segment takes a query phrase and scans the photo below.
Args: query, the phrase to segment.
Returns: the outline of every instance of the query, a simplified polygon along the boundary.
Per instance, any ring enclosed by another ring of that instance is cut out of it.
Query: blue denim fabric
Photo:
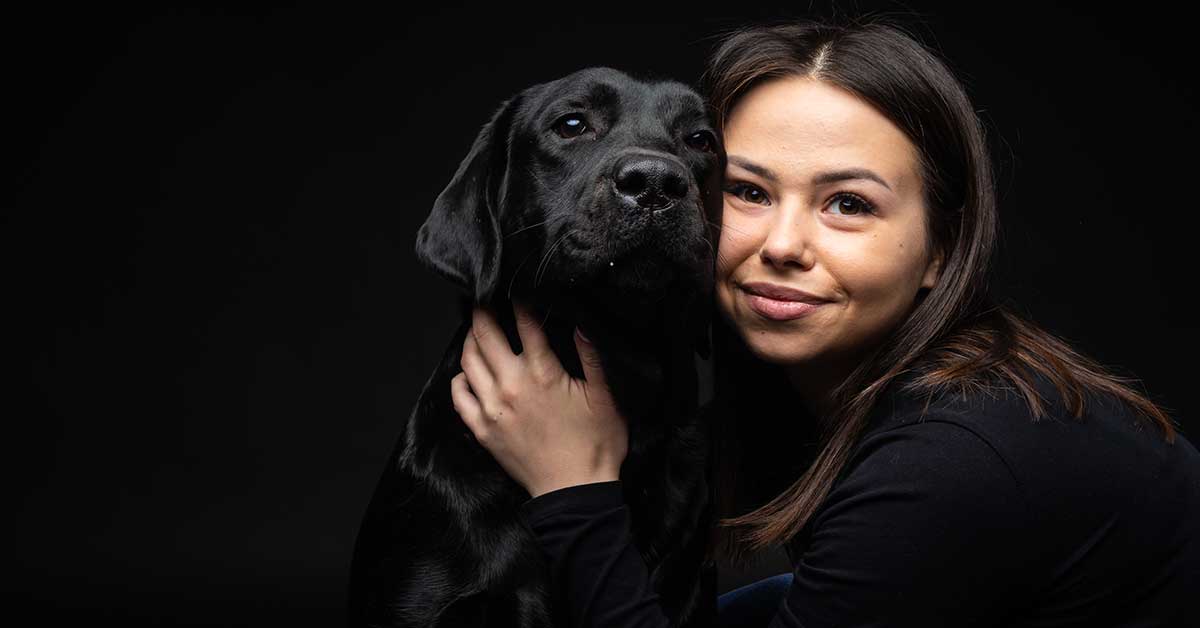
[[[718,620],[721,628],[765,628],[776,612],[792,582],[793,573],[782,573],[730,591],[718,597]]]

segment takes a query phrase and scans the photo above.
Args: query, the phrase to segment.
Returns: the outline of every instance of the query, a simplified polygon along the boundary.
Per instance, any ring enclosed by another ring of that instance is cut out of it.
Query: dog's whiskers
[[[719,264],[729,265],[729,263],[727,258],[718,250],[717,255],[717,259]]]
[[[535,288],[539,285],[541,276],[544,274],[545,269],[548,269],[549,262],[555,250],[575,229],[571,229],[562,235],[550,248],[543,259],[539,264],[538,270],[535,274],[534,288]]]
[[[547,218],[546,220],[528,225],[503,236],[503,239],[506,239],[527,230],[538,226],[543,225],[554,219],[553,215],[551,218]]]
[[[716,252],[714,247],[710,239],[705,236],[701,236],[701,238],[707,246],[707,250],[709,255],[708,258],[711,263],[716,256]]]
[[[520,270],[530,257],[531,258],[535,251],[531,250],[522,260],[513,273],[507,292],[507,297],[510,302],[512,299],[512,292],[513,286],[519,274]]]
[[[736,232],[744,236],[748,236],[751,235],[744,231],[730,225],[718,223],[713,221],[706,218],[705,221],[711,226],[717,227],[721,229],[728,229]]]
[[[524,258],[514,271],[507,291],[507,297],[511,302],[512,296],[512,290],[520,270],[528,259],[532,256],[535,251],[531,250],[529,254]],[[556,217],[551,217],[549,219],[523,227],[505,236],[504,239],[521,232],[540,225],[544,225],[548,223]],[[559,222],[565,221],[568,217],[564,216]]]

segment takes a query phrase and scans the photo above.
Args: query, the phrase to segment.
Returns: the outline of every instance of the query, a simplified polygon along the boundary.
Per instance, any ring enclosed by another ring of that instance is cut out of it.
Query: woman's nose
[[[776,220],[772,222],[760,249],[760,256],[763,263],[781,268],[791,265],[806,269],[812,266],[813,256],[809,227],[801,213],[796,211],[780,211]]]

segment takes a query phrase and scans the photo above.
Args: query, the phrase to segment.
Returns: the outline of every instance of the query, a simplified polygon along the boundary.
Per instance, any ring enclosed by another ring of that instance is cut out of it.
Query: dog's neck
[[[680,419],[672,409],[656,408],[646,401],[665,398],[662,392],[671,386],[686,395],[696,386],[694,337],[688,317],[697,314],[687,309],[697,305],[668,297],[658,299],[657,307],[646,307],[637,312],[617,312],[609,307],[566,295],[544,294],[513,297],[529,307],[541,323],[543,332],[566,372],[580,380],[584,376],[573,336],[576,325],[583,330],[601,357],[609,383],[618,402],[638,403],[637,407],[624,408],[630,421],[669,422]],[[521,347],[511,302],[505,295],[490,302],[488,306],[504,330],[515,353]]]

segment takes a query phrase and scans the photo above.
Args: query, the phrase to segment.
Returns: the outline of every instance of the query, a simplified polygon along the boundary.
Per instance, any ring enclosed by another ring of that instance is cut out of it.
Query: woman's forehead
[[[842,89],[823,82],[802,78],[777,79],[756,87],[742,97],[727,119],[724,129],[724,141],[732,169],[753,162],[785,179],[799,177],[807,180],[813,173],[854,168],[865,168],[879,174],[895,192],[917,173],[917,150],[903,132],[871,105]]]

